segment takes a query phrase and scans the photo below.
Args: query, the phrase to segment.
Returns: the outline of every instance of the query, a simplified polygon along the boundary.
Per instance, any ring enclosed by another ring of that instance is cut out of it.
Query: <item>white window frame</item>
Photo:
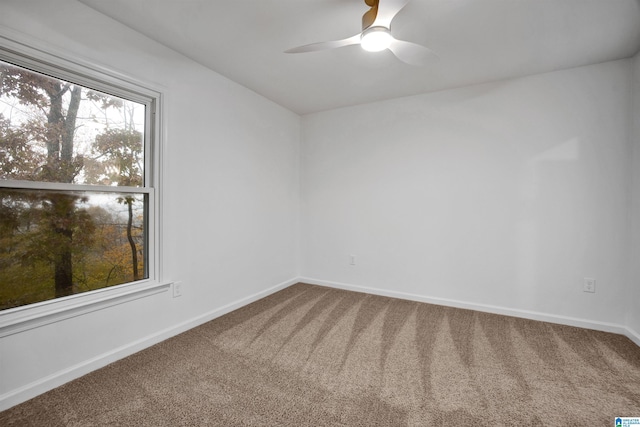
[[[131,188],[22,181],[0,181],[0,187],[7,188],[81,191],[94,192],[140,193],[148,195],[148,247],[147,266],[148,278],[118,285],[8,309],[0,311],[0,338],[100,309],[167,291],[172,283],[162,280],[161,257],[161,192],[163,137],[162,105],[164,96],[162,91],[102,66],[75,57],[70,60],[70,55],[32,40],[24,41],[15,33],[8,34],[4,30],[0,32],[0,59],[36,71],[146,105],[145,154],[145,174],[143,187]]]

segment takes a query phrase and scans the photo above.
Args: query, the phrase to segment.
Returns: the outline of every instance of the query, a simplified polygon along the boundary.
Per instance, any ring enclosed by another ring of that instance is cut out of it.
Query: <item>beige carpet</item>
[[[179,426],[183,425],[248,426],[483,426],[487,425],[614,426],[614,416],[640,416],[640,349],[625,336],[313,286],[301,283],[90,374],[0,414],[0,426],[85,426],[108,425],[137,426]]]

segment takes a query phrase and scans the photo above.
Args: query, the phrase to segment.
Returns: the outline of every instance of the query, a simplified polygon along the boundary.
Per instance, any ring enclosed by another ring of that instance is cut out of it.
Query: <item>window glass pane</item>
[[[145,105],[107,94],[76,84],[54,78],[0,61],[0,179],[99,185],[143,187],[144,161]]]
[[[9,189],[0,189],[0,310],[148,278],[146,269],[147,223],[148,195],[142,194],[94,192],[75,192]]]

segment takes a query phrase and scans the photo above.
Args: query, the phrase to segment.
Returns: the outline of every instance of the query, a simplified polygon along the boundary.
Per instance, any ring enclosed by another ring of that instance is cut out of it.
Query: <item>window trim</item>
[[[145,187],[111,187],[54,183],[37,183],[26,181],[3,181],[2,186],[8,188],[65,190],[99,192],[103,190],[122,193],[130,192],[148,194],[151,212],[148,216],[148,247],[149,278],[137,281],[12,308],[0,311],[0,338],[137,299],[165,292],[169,289],[172,283],[162,277],[161,246],[162,196],[161,191],[165,125],[163,118],[164,89],[143,82],[92,61],[85,60],[73,54],[45,45],[41,41],[27,37],[21,33],[2,28],[0,32],[0,59],[63,79],[147,105],[147,125],[145,143]]]

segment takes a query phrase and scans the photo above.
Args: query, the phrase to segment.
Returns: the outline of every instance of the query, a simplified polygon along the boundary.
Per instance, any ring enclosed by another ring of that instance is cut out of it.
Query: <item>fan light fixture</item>
[[[391,45],[393,38],[388,28],[377,26],[375,27],[371,27],[365,30],[362,34],[360,42],[363,49],[369,52],[378,52],[387,49]]]
[[[418,44],[398,39],[392,36],[390,29],[394,18],[405,6],[411,0],[364,0],[369,9],[362,17],[362,32],[344,39],[313,43],[289,49],[284,52],[289,53],[296,53],[311,52],[345,47],[360,44],[365,51],[374,52],[383,51],[387,49],[401,61],[414,66],[426,66],[437,56],[429,49]]]

